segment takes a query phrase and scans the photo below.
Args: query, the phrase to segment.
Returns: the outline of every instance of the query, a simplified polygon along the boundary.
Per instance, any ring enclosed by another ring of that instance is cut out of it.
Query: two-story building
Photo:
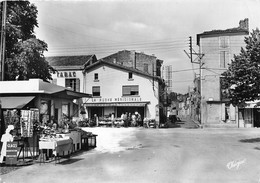
[[[61,86],[65,87],[77,92],[82,92],[84,91],[86,86],[85,85],[83,72],[85,68],[86,67],[98,61],[95,55],[80,55],[78,56],[60,56],[46,57],[46,59],[49,63],[57,72],[54,74],[52,74],[52,79],[53,77],[52,83]],[[83,103],[81,98],[76,100],[74,107],[75,114],[72,114],[73,116],[77,116]]]
[[[221,73],[227,70],[228,66],[232,59],[234,54],[240,54],[241,47],[245,46],[244,39],[249,33],[248,23],[248,19],[239,21],[239,27],[223,30],[217,30],[207,31],[197,35],[197,44],[200,49],[200,53],[204,55],[201,61],[201,65],[202,65],[200,82],[201,82],[199,91],[201,95],[201,122],[205,127],[210,126],[225,126],[238,127],[238,109],[233,106],[226,103],[226,100],[222,94],[221,81]]]
[[[120,118],[121,114],[127,112],[132,114],[137,112],[141,115],[142,119],[146,118],[150,118],[155,119],[159,124],[160,108],[160,85],[162,81],[160,77],[154,76],[147,73],[134,68],[125,66],[121,64],[100,60],[99,61],[85,68],[84,72],[86,87],[83,93],[92,93],[93,98],[84,100],[84,105],[87,110],[87,114],[89,118],[93,117],[95,114],[100,117],[107,117],[113,113],[114,113],[116,118]]]

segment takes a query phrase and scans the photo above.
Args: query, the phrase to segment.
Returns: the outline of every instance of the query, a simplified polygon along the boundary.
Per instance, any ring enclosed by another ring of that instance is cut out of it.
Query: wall
[[[151,75],[156,75],[156,73],[152,71],[156,71],[156,57],[152,55],[147,55],[141,52],[141,53],[136,52],[133,50],[134,51],[123,50],[102,59],[102,60],[119,64],[129,67],[135,68],[139,70],[144,71],[144,64],[148,64],[148,73]]]
[[[55,85],[56,83],[57,85],[65,87],[65,80],[66,78],[69,79],[74,79],[78,78],[80,81],[80,92],[83,92],[84,84],[83,80],[84,76],[83,75],[82,70],[65,70],[67,71],[58,71],[58,73],[52,74],[52,76],[53,80],[57,80],[56,81]],[[65,72],[68,73],[72,73],[70,74],[68,74],[67,78],[66,76],[65,78],[64,75]],[[61,78],[61,74],[59,73],[63,73],[63,75]]]

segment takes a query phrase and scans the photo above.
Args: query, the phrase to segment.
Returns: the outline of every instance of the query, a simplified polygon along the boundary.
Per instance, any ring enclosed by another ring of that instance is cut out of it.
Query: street
[[[260,129],[255,128],[247,129],[186,129],[180,128],[158,129],[130,128],[111,128],[99,127],[97,128],[85,128],[86,131],[90,131],[98,135],[96,148],[88,151],[82,151],[73,155],[70,160],[62,159],[60,163],[55,165],[54,162],[42,164],[36,163],[30,166],[23,167],[17,170],[1,176],[2,182],[11,183],[60,182],[64,183],[89,182],[157,182],[182,183],[217,183],[221,182],[226,183],[232,182],[241,183],[260,182]]]

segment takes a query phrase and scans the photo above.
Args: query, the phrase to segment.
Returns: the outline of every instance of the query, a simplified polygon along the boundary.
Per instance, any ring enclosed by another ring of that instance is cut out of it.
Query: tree
[[[47,44],[43,41],[37,39],[34,33],[34,28],[38,27],[37,16],[38,12],[36,6],[28,1],[7,1],[7,8],[6,31],[6,47],[5,76],[5,80],[14,80],[16,79],[23,80],[31,78],[40,78],[46,81],[52,79],[51,74],[54,70],[48,63],[45,59],[43,52],[47,50]]]
[[[252,101],[260,99],[260,33],[259,29],[255,29],[257,30],[253,30],[249,37],[245,37],[245,41],[246,45],[245,49],[241,48],[239,55],[234,55],[234,58],[229,66],[227,71],[222,74],[224,76],[222,86],[228,90],[228,95],[230,102],[234,105],[239,105],[243,104],[247,101]]]

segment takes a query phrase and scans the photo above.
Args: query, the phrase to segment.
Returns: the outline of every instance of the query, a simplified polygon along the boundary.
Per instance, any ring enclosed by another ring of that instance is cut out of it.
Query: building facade
[[[65,117],[71,117],[75,111],[74,108],[74,104],[73,100],[78,99],[83,97],[87,98],[91,96],[83,93],[76,92],[64,87],[58,86],[54,84],[45,82],[40,79],[29,79],[31,80],[15,81],[4,81],[0,82],[0,99],[2,110],[18,109],[16,110],[35,108],[39,109],[39,117],[42,124],[48,124],[52,118],[58,125],[62,125],[61,120]]]
[[[197,44],[200,49],[200,53],[204,55],[201,61],[202,64],[200,84],[201,106],[201,121],[202,125],[207,126],[222,125],[238,127],[238,109],[226,103],[226,99],[222,92],[221,83],[221,73],[227,70],[228,66],[232,59],[234,54],[240,54],[241,47],[245,46],[244,39],[249,33],[248,23],[248,19],[239,21],[239,27],[223,30],[216,30],[204,32],[197,35]]]
[[[83,81],[84,75],[83,77],[83,72],[84,68],[98,61],[95,55],[84,55],[82,56],[62,56],[46,57],[46,59],[49,63],[57,72],[54,74],[52,74],[53,81],[52,82],[57,85],[69,88],[71,88],[73,91],[82,92],[84,91],[85,84]]]
[[[80,56],[60,56],[46,57],[46,59],[49,63],[56,71],[56,73],[52,74],[52,79],[53,77],[52,83],[61,86],[65,87],[77,92],[81,92],[85,91],[85,85],[83,71],[86,67],[98,61],[95,55],[82,55]],[[81,108],[83,103],[82,98],[80,98],[75,101],[74,106],[74,111],[75,111],[72,115],[77,117],[81,110]]]
[[[173,74],[172,65],[166,65],[162,67],[162,79],[164,79],[166,84],[167,90],[168,94],[169,93],[173,92]]]
[[[127,50],[123,50],[103,58],[101,60],[108,62],[116,63],[121,65],[139,70],[149,74],[152,76],[161,76],[161,68],[163,61],[159,59],[157,59],[157,57],[153,55],[148,55],[142,52],[140,53],[133,50],[131,51]]]
[[[149,74],[131,67],[127,67],[121,64],[99,60],[99,61],[85,68],[84,73],[86,85],[84,92],[87,93],[91,93],[93,97],[84,101],[84,106],[85,106],[88,118],[93,118],[95,114],[105,120],[107,118],[113,114],[115,115],[115,118],[120,118],[122,114],[127,112],[133,114],[137,112],[141,115],[142,119],[146,118],[155,119],[159,124],[160,100],[160,78],[152,76]]]

